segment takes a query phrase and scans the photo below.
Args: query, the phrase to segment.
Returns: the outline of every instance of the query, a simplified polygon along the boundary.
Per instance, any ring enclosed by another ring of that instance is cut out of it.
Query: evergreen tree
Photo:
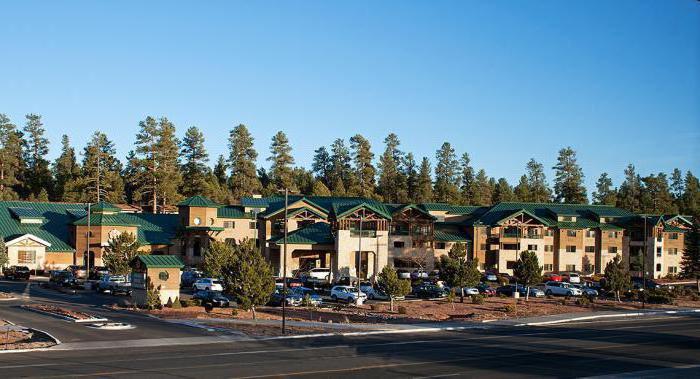
[[[625,181],[620,186],[617,199],[617,207],[623,208],[633,212],[639,212],[641,208],[641,190],[642,184],[640,176],[636,174],[634,165],[629,164],[625,171]]]
[[[160,173],[159,190],[163,208],[177,203],[183,199],[182,195],[178,191],[182,181],[179,158],[180,154],[179,148],[180,143],[176,136],[176,130],[174,125],[165,118],[162,118],[160,122],[160,128],[158,136],[159,165]]]
[[[305,195],[309,195],[313,192],[313,188],[315,180],[312,172],[305,169],[301,167],[297,167],[293,169],[293,180],[294,186],[300,193]]]
[[[486,206],[491,204],[492,197],[492,193],[491,186],[489,182],[489,178],[486,174],[485,170],[481,169],[477,174],[475,180],[474,190],[473,205]]]
[[[431,174],[431,168],[429,160],[427,157],[423,157],[421,163],[418,175],[417,183],[417,187],[415,201],[417,203],[424,203],[433,201],[432,181]]]
[[[9,262],[9,258],[7,250],[5,243],[4,238],[0,238],[0,268],[4,268]]]
[[[576,152],[569,146],[560,150],[556,165],[552,168],[556,171],[554,188],[555,200],[559,202],[574,204],[584,204],[588,202],[586,189],[583,184],[584,174],[577,162]]]
[[[24,160],[26,163],[25,181],[27,195],[32,194],[38,196],[43,188],[47,193],[51,193],[52,187],[52,176],[50,172],[48,160],[45,158],[49,151],[49,143],[48,139],[44,137],[45,130],[40,116],[35,114],[29,114],[25,116],[27,120],[24,129],[25,141],[24,146]]]
[[[474,170],[470,163],[471,161],[468,153],[465,152],[462,156],[460,160],[461,171],[460,180],[461,185],[460,188],[460,197],[463,204],[474,204],[475,181]]]
[[[494,191],[492,195],[493,200],[491,202],[495,204],[501,202],[510,202],[515,200],[515,196],[512,188],[505,178],[500,178],[496,183]]]
[[[137,255],[141,254],[138,250],[140,245],[135,235],[131,233],[125,232],[115,237],[109,239],[108,244],[103,255],[104,266],[114,275],[126,275],[130,273],[130,263]]]
[[[213,169],[213,174],[216,179],[217,183],[221,186],[225,186],[228,180],[227,172],[229,167],[223,155],[219,155],[216,163]]]
[[[670,187],[671,193],[677,206],[680,207],[679,204],[680,198],[682,197],[684,190],[684,182],[683,178],[682,173],[678,168],[675,168],[671,176],[671,183]]]
[[[289,143],[287,136],[281,130],[272,137],[272,142],[270,148],[270,156],[266,159],[272,163],[269,174],[273,185],[273,190],[280,190],[289,189],[294,192],[298,191],[294,184],[293,171],[294,159],[291,154],[292,149]]]
[[[459,163],[456,158],[454,150],[449,142],[444,142],[440,149],[436,153],[436,157],[437,163],[435,169],[435,179],[434,192],[435,200],[439,202],[450,203],[454,203],[458,202],[459,192],[457,183],[458,179],[457,174],[459,170]]]
[[[613,188],[612,180],[605,171],[600,176],[596,184],[596,191],[592,194],[593,199],[593,203],[597,205],[609,205],[614,206],[617,201],[617,193],[615,188]]]
[[[386,265],[379,275],[379,281],[390,300],[390,311],[393,312],[395,299],[403,297],[407,295],[411,292],[411,284],[410,280],[404,279],[399,279],[397,273],[392,266]]]
[[[22,143],[21,132],[18,131],[15,126],[6,115],[0,113],[0,200],[16,200],[18,195],[14,187],[21,184],[18,178],[21,174],[24,163],[22,153]]]
[[[357,134],[350,138],[350,145],[353,153],[353,158],[355,165],[355,175],[357,178],[358,190],[356,191],[361,197],[370,198],[375,197],[375,179],[376,171],[372,162],[374,158],[374,155],[371,150],[371,145],[369,141],[360,134]]]
[[[208,248],[203,253],[201,265],[202,270],[206,277],[219,278],[224,274],[224,267],[231,265],[234,260],[234,250],[232,245],[217,240],[211,242]]]
[[[396,134],[390,133],[384,140],[386,147],[384,152],[379,159],[379,176],[378,191],[385,202],[394,203],[400,203],[407,202],[408,196],[407,179],[402,169],[403,153],[398,149],[400,142]]]
[[[522,251],[520,257],[516,262],[514,269],[514,275],[518,280],[518,282],[526,286],[526,301],[529,300],[530,287],[541,282],[541,280],[543,267],[539,265],[539,262],[536,253],[533,251]]]
[[[466,287],[473,287],[478,284],[481,277],[481,273],[478,269],[478,260],[468,260],[466,248],[465,244],[458,242],[453,245],[447,255],[442,255],[438,264],[441,278],[451,287],[458,287],[460,290],[460,301],[464,302],[464,293],[463,289]]]
[[[333,178],[333,163],[330,155],[325,147],[321,147],[314,151],[314,154],[312,166],[312,170],[315,174],[317,179],[321,180],[326,187],[330,187],[332,183]]]
[[[514,195],[517,201],[524,202],[529,202],[532,196],[530,192],[529,184],[528,180],[527,175],[522,175],[518,184],[514,189]]]
[[[115,156],[116,152],[112,140],[111,142],[103,132],[95,132],[85,148],[83,153],[82,172],[82,182],[80,188],[80,201],[88,201],[92,202],[107,201],[117,203],[124,202],[124,182],[121,175],[122,165]]]
[[[692,229],[686,233],[685,242],[685,248],[683,252],[681,264],[682,271],[682,275],[687,278],[696,280],[696,287],[698,292],[700,292],[700,228],[698,219],[694,219],[694,223]]]
[[[315,196],[331,196],[331,192],[328,188],[323,182],[322,180],[318,179],[317,178],[314,182],[312,191],[312,195]]]
[[[133,204],[137,202],[136,198],[136,194],[139,177],[140,175],[138,171],[139,169],[139,160],[137,157],[135,152],[132,150],[128,152],[126,159],[126,164],[122,172],[122,176],[124,180],[125,184],[125,195],[127,203]]]
[[[55,191],[55,196],[58,201],[79,201],[80,196],[75,185],[77,180],[82,179],[80,167],[78,165],[74,148],[70,146],[70,142],[67,135],[62,135],[62,145],[61,154],[56,160],[53,167],[54,176],[56,180]]]
[[[531,158],[526,165],[527,176],[528,180],[528,187],[530,195],[528,202],[534,202],[538,203],[549,202],[552,197],[552,193],[547,182],[543,164]],[[581,180],[583,179],[583,175],[581,172]],[[585,196],[585,187],[584,189],[584,198]]]
[[[667,177],[665,173],[659,173],[657,176],[652,174],[642,179],[643,185],[642,189],[641,204],[642,211],[645,213],[662,214],[677,213],[678,211],[669,188]]]
[[[681,213],[692,216],[696,219],[700,218],[700,181],[689,171],[687,171],[685,179],[685,189],[681,201]]]
[[[234,199],[238,200],[245,196],[249,196],[258,193],[262,190],[262,185],[257,175],[256,166],[256,162],[258,155],[253,145],[254,141],[245,125],[239,124],[230,132],[229,143],[230,154],[228,163],[231,170],[230,183],[231,194]]]
[[[604,271],[605,279],[605,289],[609,291],[613,291],[618,302],[620,301],[620,292],[627,290],[631,285],[630,275],[626,269],[620,255],[618,254],[610,261],[607,264]]]
[[[207,164],[209,157],[204,145],[204,135],[197,127],[193,126],[187,130],[180,147],[180,152],[183,162],[181,167],[182,177],[182,182],[180,192],[184,197],[189,197],[197,195],[210,195],[210,181],[209,183],[210,173]]]
[[[414,157],[413,153],[407,153],[404,160],[405,176],[406,177],[408,201],[413,203],[417,202],[416,199],[418,188],[418,177],[417,164]]]
[[[343,139],[336,139],[331,146],[330,164],[331,172],[330,176],[331,184],[331,190],[334,196],[346,196],[346,189],[352,187],[353,180],[351,170],[351,158],[349,150],[346,146]]]
[[[237,303],[242,308],[246,310],[251,310],[253,314],[253,319],[256,319],[256,307],[264,305],[268,302],[272,293],[275,288],[275,283],[271,266],[265,259],[258,248],[257,249],[251,240],[244,240],[242,243],[234,247],[234,258],[231,264],[227,265],[223,268],[223,277],[226,291],[235,297]]]

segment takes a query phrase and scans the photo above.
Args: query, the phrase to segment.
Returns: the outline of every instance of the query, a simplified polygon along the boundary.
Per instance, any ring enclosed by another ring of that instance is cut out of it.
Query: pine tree
[[[408,201],[415,203],[417,202],[416,198],[418,187],[418,179],[417,164],[414,157],[413,153],[408,152],[406,155],[404,161],[405,174],[406,178],[407,188]]]
[[[234,250],[231,245],[221,241],[212,241],[208,249],[207,248],[202,257],[201,268],[206,277],[219,278],[224,274],[224,268],[232,264],[235,258],[234,255]]]
[[[485,169],[480,169],[475,178],[474,192],[473,205],[486,206],[491,204],[492,196],[492,192],[491,185],[489,182],[489,178],[486,174]]]
[[[692,216],[696,219],[700,218],[700,181],[688,170],[685,177],[685,189],[681,201],[681,213]]]
[[[245,125],[239,124],[230,132],[229,143],[229,147],[230,153],[228,162],[231,170],[231,175],[229,179],[232,197],[237,200],[245,196],[249,196],[258,193],[262,190],[262,185],[257,176],[256,163],[258,155],[253,145],[254,140]]]
[[[79,201],[79,194],[76,190],[75,185],[76,180],[82,179],[80,167],[78,165],[74,149],[70,144],[68,135],[62,135],[62,145],[61,154],[56,160],[53,166],[53,172],[56,180],[55,191],[55,196],[58,201]]]
[[[664,214],[677,213],[678,211],[669,188],[667,177],[665,173],[659,173],[657,176],[652,174],[642,179],[643,186],[641,196],[641,203],[642,213]]]
[[[161,203],[164,209],[169,205],[173,205],[182,200],[182,196],[178,190],[182,181],[179,158],[180,154],[179,147],[180,143],[176,136],[176,130],[174,125],[165,118],[161,118],[158,138],[158,142],[160,178],[158,189],[160,192]]]
[[[421,163],[418,175],[417,184],[417,188],[415,200],[416,203],[425,203],[433,201],[433,197],[431,171],[431,167],[429,159],[427,157],[423,157]]]
[[[532,196],[530,190],[527,175],[522,175],[518,184],[514,189],[514,194],[517,201],[523,202],[527,202],[531,201]]]
[[[474,170],[472,166],[470,165],[471,161],[469,154],[465,152],[462,156],[460,160],[461,173],[460,178],[460,192],[461,202],[464,204],[474,204],[475,181]]]
[[[127,232],[123,232],[117,236],[109,239],[108,244],[102,257],[106,268],[114,275],[127,275],[131,271],[129,264],[136,256],[140,254],[138,250],[140,245],[139,244],[137,238],[134,234]]]
[[[685,248],[683,252],[681,264],[682,274],[684,277],[696,280],[696,287],[698,292],[700,292],[700,228],[698,219],[694,219],[694,223],[692,229],[686,233],[685,242]]]
[[[321,180],[326,187],[331,187],[332,182],[333,170],[333,165],[331,159],[331,157],[326,148],[322,146],[313,152],[316,154],[314,154],[312,166],[312,170],[316,176],[317,179]]]
[[[684,182],[683,178],[682,173],[678,168],[674,168],[671,178],[670,190],[675,201],[678,201],[682,197],[684,190]]]
[[[510,202],[515,200],[515,196],[512,188],[505,178],[500,178],[497,182],[494,190],[492,196],[492,203],[496,204],[500,202]]]
[[[266,159],[272,163],[269,173],[274,190],[280,190],[289,189],[295,193],[297,190],[294,185],[293,174],[293,166],[295,162],[291,154],[292,149],[289,143],[287,136],[281,130],[273,136],[270,148],[270,156]]]
[[[371,150],[371,145],[369,141],[360,134],[357,134],[349,139],[355,166],[355,176],[357,179],[359,197],[371,198],[375,197],[375,179],[376,171],[372,162],[374,158],[374,155]]]
[[[605,279],[605,288],[609,291],[613,291],[618,302],[620,301],[620,292],[627,290],[631,285],[631,280],[628,272],[625,267],[620,255],[618,254],[610,261],[607,264],[604,271]]]
[[[6,246],[4,239],[5,238],[0,238],[0,268],[4,268],[9,262],[8,252]]]
[[[210,171],[207,165],[209,157],[204,145],[204,134],[196,127],[192,125],[186,132],[180,146],[180,152],[183,162],[181,167],[182,177],[182,183],[180,189],[180,193],[185,197],[189,197],[197,195],[209,195],[210,191],[209,188],[209,177]]]
[[[103,132],[95,132],[85,148],[83,152],[82,173],[83,185],[80,189],[81,194],[80,201],[88,201],[92,202],[107,201],[117,203],[124,202],[124,182],[121,175],[122,165],[115,156],[116,152],[112,140],[111,142]]]
[[[331,196],[331,192],[330,191],[323,182],[323,181],[318,179],[314,181],[312,193],[313,196]]]
[[[18,131],[15,126],[6,115],[0,113],[0,200],[14,200],[19,197],[14,187],[22,183],[17,179],[21,174],[22,169],[24,165],[22,153],[22,143],[21,132]]]
[[[345,196],[347,189],[351,187],[353,180],[351,170],[351,158],[349,150],[346,146],[343,139],[336,139],[331,146],[330,162],[331,172],[330,176],[331,184],[330,188],[334,196]]]
[[[217,159],[217,163],[215,165],[213,169],[213,174],[217,181],[220,186],[225,186],[228,180],[227,172],[229,167],[223,155],[219,155]]]
[[[584,204],[588,202],[586,189],[583,184],[584,174],[577,162],[576,153],[571,147],[567,147],[560,150],[556,165],[552,168],[556,171],[554,188],[555,200],[559,202],[574,204]]]
[[[386,147],[379,160],[378,169],[379,167],[379,176],[378,191],[385,202],[394,203],[400,203],[407,202],[408,198],[407,178],[402,168],[403,157],[403,153],[398,149],[400,142],[396,134],[390,133],[384,141]]]
[[[597,205],[609,205],[614,206],[617,201],[617,192],[615,188],[613,188],[612,180],[605,171],[600,176],[596,184],[596,191],[592,194],[593,199],[593,203]]]
[[[449,142],[444,142],[440,149],[436,153],[436,157],[437,163],[435,169],[435,179],[434,192],[435,200],[439,202],[450,203],[454,203],[458,202],[459,192],[457,183],[458,183],[457,173],[459,169],[459,163],[456,158],[454,150]]]
[[[48,139],[44,137],[45,130],[40,116],[35,114],[28,114],[26,117],[27,121],[24,128],[25,141],[24,148],[24,159],[27,166],[25,174],[25,182],[27,195],[32,194],[36,196],[44,189],[49,195],[52,190],[52,178],[49,167],[49,162],[45,158],[49,151],[49,143]]]
[[[132,204],[137,202],[136,195],[140,173],[139,170],[140,163],[134,151],[130,150],[126,157],[126,164],[122,171],[122,176],[125,183],[125,195],[127,203]]]
[[[534,202],[538,203],[549,202],[552,197],[552,193],[547,182],[543,164],[531,158],[526,165],[527,176],[528,180],[528,186],[530,197],[527,201],[530,202]],[[581,180],[583,179],[583,175],[581,172]],[[585,187],[584,189],[584,198],[585,196]]]
[[[539,261],[535,252],[533,251],[522,251],[518,260],[516,261],[514,269],[514,276],[518,279],[518,283],[522,284],[526,286],[526,301],[529,300],[530,287],[541,282],[541,280],[543,267],[539,265]]]
[[[381,284],[390,300],[390,311],[393,312],[395,299],[397,298],[401,298],[407,295],[411,292],[411,284],[410,280],[404,279],[399,279],[397,273],[392,266],[386,265],[382,270],[382,271],[379,275],[379,281]]]
[[[313,192],[313,188],[315,180],[312,172],[301,167],[297,167],[293,169],[293,180],[294,186],[300,194],[309,195]]]
[[[255,247],[251,240],[244,240],[242,243],[234,247],[234,258],[231,264],[227,265],[222,269],[224,282],[226,291],[235,296],[237,304],[243,309],[252,311],[253,319],[256,319],[256,307],[264,305],[268,302],[275,287],[275,283],[271,266],[265,259],[258,248]]]
[[[636,174],[634,165],[629,164],[625,171],[625,181],[620,186],[617,199],[617,207],[623,208],[633,212],[639,212],[641,208],[641,189],[642,185],[640,176]]]

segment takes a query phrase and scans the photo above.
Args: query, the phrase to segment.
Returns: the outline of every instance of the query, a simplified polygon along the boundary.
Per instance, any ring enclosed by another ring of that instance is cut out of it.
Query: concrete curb
[[[49,337],[50,339],[54,340],[55,345],[48,347],[32,349],[24,349],[4,350],[0,350],[0,354],[21,353],[33,352],[46,351],[53,351],[55,347],[56,347],[62,343],[58,338],[47,332],[39,329],[31,328],[27,328],[33,331],[42,333]]]
[[[632,312],[612,314],[596,315],[576,317],[572,317],[564,319],[516,324],[514,326],[518,327],[529,326],[537,326],[557,324],[580,321],[584,321],[602,319],[636,317],[645,316],[683,314],[700,313],[700,309],[691,309],[687,310],[678,310],[658,311],[636,312]]]
[[[50,316],[68,321],[76,323],[84,323],[105,322],[110,320],[103,318],[79,319],[77,319],[62,315],[46,311],[31,308],[22,306],[21,308],[25,310],[41,314]]]

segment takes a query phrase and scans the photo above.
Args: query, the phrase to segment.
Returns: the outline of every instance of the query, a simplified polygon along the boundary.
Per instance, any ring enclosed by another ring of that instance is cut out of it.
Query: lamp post
[[[361,293],[360,280],[360,271],[362,248],[362,235],[363,217],[364,211],[361,210],[359,224],[359,229],[358,250],[356,260],[356,264],[357,286],[357,294],[356,305],[360,306],[361,302],[360,293]]]
[[[285,197],[284,220],[284,236],[283,259],[283,288],[282,311],[282,334],[285,335],[286,333],[286,312],[287,290],[287,249],[288,227],[288,196],[289,190],[285,187]]]
[[[91,217],[91,205],[88,201],[87,208],[87,218],[86,247],[86,256],[84,256],[85,261],[86,273],[86,281],[89,277],[89,270],[90,262],[89,264],[90,251]]]
[[[644,221],[644,230],[643,249],[642,260],[643,258],[642,267],[643,283],[642,292],[646,291],[646,266],[647,244],[647,215],[645,214],[643,215]],[[645,296],[642,296],[642,308],[645,309]]]

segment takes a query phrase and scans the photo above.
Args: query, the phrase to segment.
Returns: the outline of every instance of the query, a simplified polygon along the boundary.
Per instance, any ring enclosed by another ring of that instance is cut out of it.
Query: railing
[[[539,239],[543,238],[543,235],[539,234],[527,234],[525,238],[532,239]]]
[[[505,232],[503,233],[502,234],[502,238],[520,238],[522,237],[521,233],[509,233]]]
[[[376,231],[374,230],[362,230],[361,232],[358,230],[350,230],[350,237],[357,237],[372,238],[376,237]]]

